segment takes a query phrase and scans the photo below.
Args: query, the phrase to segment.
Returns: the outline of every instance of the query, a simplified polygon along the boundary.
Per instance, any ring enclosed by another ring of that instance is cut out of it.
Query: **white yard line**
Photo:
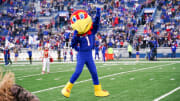
[[[127,64],[128,63],[134,65],[134,64],[145,63],[180,63],[180,61],[120,61],[122,60],[118,61],[114,60],[116,61],[105,61],[107,62],[99,61],[95,61],[95,63],[99,63],[108,64],[113,64],[111,63],[115,64],[116,63],[117,64],[122,63],[125,64],[123,63]],[[77,62],[52,62],[54,63],[50,63],[53,64],[73,64]]]
[[[3,72],[12,71],[18,71],[29,70],[33,69],[31,70],[38,69],[42,69],[42,65],[41,67],[42,64],[35,64],[37,65],[36,66],[37,67],[32,67],[33,66],[35,66],[31,64],[32,65],[27,65],[30,66],[30,67],[22,68],[18,68],[19,65],[14,65],[15,64],[11,65],[10,65],[8,69],[3,71]],[[26,65],[23,65],[23,66],[27,66]],[[53,65],[51,68],[54,67]],[[14,69],[15,66],[17,67],[15,68]],[[37,66],[39,66],[38,68]],[[63,65],[64,65],[64,64],[63,63]],[[13,69],[12,68],[13,66]],[[21,66],[22,66],[22,65],[21,65]]]
[[[14,63],[7,66],[13,66],[14,65],[18,66],[27,65],[38,65],[43,63],[41,62],[35,62],[32,64],[25,62],[20,62],[16,63],[12,62]],[[5,64],[3,63],[5,62],[1,63],[0,64]]]
[[[105,62],[106,63],[99,61],[95,62],[98,63],[105,63],[103,64],[106,65],[119,65],[119,63],[123,63],[125,65],[130,65],[138,63],[180,63],[180,61],[137,61],[139,62],[135,61],[115,61],[107,62],[109,61]],[[40,62],[38,62],[30,65],[29,64],[29,63],[22,63],[24,64],[20,63],[16,63],[12,65],[8,66],[10,67],[19,66],[25,66],[27,64],[30,66],[41,65],[43,64]],[[17,68],[8,70],[4,70],[4,72],[9,71],[20,71],[32,69],[41,69],[41,67],[39,68],[35,68],[29,67],[31,68],[19,69]],[[53,64],[73,64],[77,62],[52,62],[54,63],[50,63]]]
[[[38,74],[36,74],[23,76],[15,77],[18,78],[23,78],[36,76],[43,75],[40,73]],[[76,70],[73,68],[71,69],[70,69],[62,71],[50,72],[50,74],[58,73],[63,72],[67,72]],[[87,70],[87,68],[82,69],[85,70]],[[100,68],[99,66],[98,68]],[[102,68],[102,67],[101,66],[101,68]]]
[[[17,77],[15,78],[20,78],[31,77],[35,76],[42,75],[41,73],[37,74],[29,75]],[[53,72],[49,72],[52,74],[53,73],[66,72],[73,71],[75,69],[68,69],[70,70],[61,71]]]
[[[99,61],[95,61],[95,63],[100,63],[107,64],[111,64],[114,63],[112,64],[118,63],[116,64],[123,63],[135,64],[144,63],[180,63],[180,61],[123,61],[119,60],[121,61],[105,61],[107,62]],[[77,62],[52,62],[54,63],[50,63],[53,64],[73,64]]]
[[[116,64],[123,63],[128,63],[132,64],[133,63],[137,63],[136,61],[119,61],[121,62],[117,61],[113,61],[115,62],[107,62],[104,64],[108,65],[109,64],[116,63],[114,64],[118,63]],[[20,78],[31,77],[40,75],[42,74],[32,74],[34,75],[29,75],[17,77],[15,78]],[[159,63],[159,61],[138,61],[138,63],[154,63]],[[54,64],[65,64],[69,63],[69,64],[73,63],[73,64],[76,62],[54,62]],[[74,69],[69,69],[71,70],[59,71],[55,72],[51,72],[51,74],[55,73],[64,72],[74,71]],[[176,62],[172,62],[174,63],[178,63],[177,60]],[[96,62],[99,63],[103,63],[105,62]],[[88,68],[84,68],[85,70]],[[160,61],[163,62],[164,64],[165,60],[164,62],[162,61]],[[104,65],[103,67],[105,67]],[[166,61],[166,62],[167,62],[168,61]],[[106,64],[106,63],[107,63],[108,64]],[[98,69],[98,66],[97,67]],[[99,65],[99,67],[100,67],[100,66]]]
[[[173,90],[157,98],[152,101],[158,101],[164,98],[177,91],[180,89],[180,87],[178,87]]]
[[[167,64],[155,66],[143,68],[135,70],[134,70],[123,72],[116,73],[104,76],[99,77],[99,79],[101,79],[114,76],[124,74],[135,72],[149,69],[157,68],[161,66],[166,66],[174,64],[175,63],[170,63],[172,64]],[[64,87],[66,85],[62,85],[54,87],[53,87],[41,90],[32,92],[32,93],[36,94],[37,93],[43,92],[51,90],[58,88]],[[93,80],[91,79],[86,79],[88,80],[84,80],[74,83],[77,84],[85,82]]]
[[[36,76],[43,75],[40,73],[38,74],[36,74],[23,76],[15,77],[18,78],[23,78]],[[62,71],[50,72],[50,74],[56,73],[65,72],[74,71],[76,69],[73,68],[71,69],[70,69]],[[103,68],[98,66],[97,66],[97,68]],[[87,70],[87,68],[82,69],[85,70]],[[104,65],[103,67],[105,67]]]
[[[19,68],[13,69],[9,69],[2,71],[5,72],[10,71],[14,72],[15,71],[19,71],[30,70],[41,69],[42,67],[41,68],[37,67],[32,67],[34,68],[29,67],[31,68],[26,68],[22,69],[24,68],[18,69]]]
[[[124,61],[118,60],[120,61],[109,61],[111,62],[107,61],[106,62],[100,61],[95,61],[95,63],[102,63],[106,64],[107,62],[107,64],[116,63],[133,63],[131,64],[136,63],[180,63],[180,61],[162,61],[164,60],[160,61]],[[50,63],[53,64],[74,64],[77,62],[52,62],[54,63]],[[37,65],[42,64],[42,62],[35,62],[31,65]],[[26,64],[30,64],[26,62],[21,62],[23,63],[15,63],[12,65],[17,64],[22,64],[20,65]],[[5,63],[0,63],[0,64],[4,64]]]

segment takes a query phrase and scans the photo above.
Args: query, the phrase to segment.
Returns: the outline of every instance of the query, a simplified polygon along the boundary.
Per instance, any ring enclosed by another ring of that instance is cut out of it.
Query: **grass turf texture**
[[[180,86],[180,63],[173,63],[169,62],[165,63],[161,63],[157,62],[153,63],[149,63],[133,62],[132,61],[125,63],[126,62],[116,63],[96,63],[99,78],[102,85],[103,89],[110,91],[110,96],[106,97],[94,97],[94,90],[92,82],[91,77],[89,72],[85,65],[83,71],[73,88],[71,94],[71,98],[66,98],[61,95],[60,91],[70,78],[74,71],[76,64],[51,64],[50,68],[51,74],[40,75],[41,71],[42,64],[35,64],[31,65],[25,64],[15,64],[4,67],[4,65],[0,65],[5,71],[10,70],[15,73],[16,79],[16,83],[22,86],[28,90],[35,93],[40,99],[42,101],[100,101],[151,101],[159,97]],[[180,100],[180,92],[179,90],[159,101],[175,101]],[[60,86],[60,87],[53,89],[40,92],[37,92],[36,91],[54,87],[58,87],[56,86]]]

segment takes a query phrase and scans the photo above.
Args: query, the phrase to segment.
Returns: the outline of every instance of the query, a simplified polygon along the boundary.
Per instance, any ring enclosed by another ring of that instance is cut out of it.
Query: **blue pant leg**
[[[6,54],[4,57],[5,65],[8,65],[9,64],[8,60],[8,56]]]
[[[95,61],[96,59],[96,52],[95,54]]]
[[[171,57],[172,58],[174,58],[174,52],[172,52]]]
[[[176,52],[174,50],[172,53],[172,58],[175,58],[176,56]]]
[[[99,53],[95,53],[95,59],[96,61],[96,56],[97,56],[99,60]]]
[[[71,61],[73,61],[73,55],[71,55]]]
[[[4,56],[4,61],[6,66],[7,61],[6,56]]]
[[[100,59],[99,54],[100,53],[97,53],[98,57],[98,59]]]
[[[64,56],[64,63],[66,60],[66,56]]]
[[[81,56],[77,56],[77,62],[76,69],[72,76],[70,80],[71,83],[73,83],[77,80],[83,69],[85,62],[85,60],[81,58],[79,57]]]
[[[93,80],[94,85],[99,85],[98,75],[97,72],[95,64],[93,60],[94,59],[91,59],[87,60],[86,64],[88,69],[91,74],[91,76]]]
[[[103,53],[103,60],[105,63],[105,53]]]

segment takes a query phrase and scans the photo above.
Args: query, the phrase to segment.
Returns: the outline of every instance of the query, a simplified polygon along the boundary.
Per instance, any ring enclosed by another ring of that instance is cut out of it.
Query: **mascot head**
[[[78,10],[76,11],[72,14],[70,19],[71,21],[71,25],[73,29],[73,30],[77,30],[78,32],[78,34],[83,34],[89,31],[92,25],[92,20],[91,16],[89,16],[87,12],[83,10]]]

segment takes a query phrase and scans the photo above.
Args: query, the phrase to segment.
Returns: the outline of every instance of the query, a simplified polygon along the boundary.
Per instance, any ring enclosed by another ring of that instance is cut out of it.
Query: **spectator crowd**
[[[134,46],[138,43],[141,48],[145,48],[149,46],[149,42],[152,38],[156,40],[159,47],[171,47],[172,43],[179,44],[180,37],[179,12],[180,7],[178,0],[141,0],[137,1],[131,0],[76,0],[78,1],[72,0],[0,0],[0,45],[1,47],[5,45],[6,40],[14,44],[19,46],[21,48],[25,48],[33,45],[29,41],[29,36],[38,36],[33,40],[38,40],[36,44],[33,44],[34,47],[38,48],[44,45],[45,42],[51,43],[51,48],[54,49],[69,47],[69,43],[73,34],[72,30],[70,26],[69,18],[71,15],[71,13],[77,9],[85,9],[93,18],[95,15],[95,10],[96,6],[101,6],[101,14],[100,29],[96,37],[96,41],[99,41],[100,45],[104,45],[105,44],[109,47],[118,48],[127,47],[129,42]],[[157,23],[154,23],[154,19],[152,14],[143,14],[140,21],[139,17],[143,9],[144,8],[156,8],[157,11],[161,12],[160,19]],[[48,23],[44,24],[38,19],[41,17],[50,17]],[[138,34],[138,28],[144,25],[143,33]],[[66,15],[60,16],[59,13],[66,12]],[[36,3],[40,5],[40,7],[36,7]],[[29,32],[33,32],[33,35],[29,34]]]

